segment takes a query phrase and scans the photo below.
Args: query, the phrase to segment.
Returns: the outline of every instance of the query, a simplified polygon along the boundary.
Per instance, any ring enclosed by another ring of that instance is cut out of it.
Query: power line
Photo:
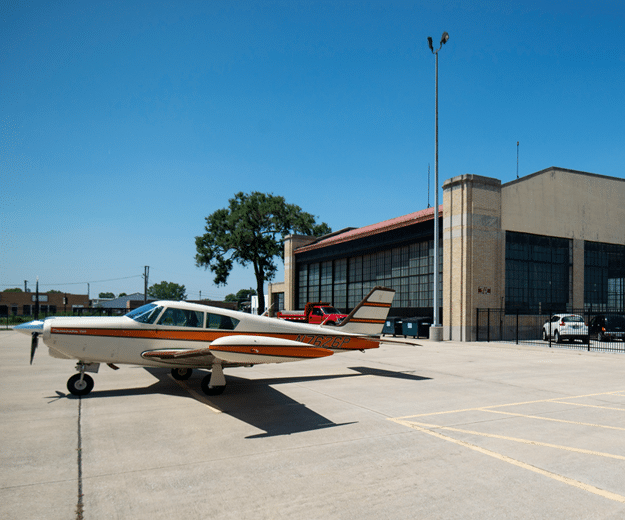
[[[136,275],[132,276],[125,277],[112,279],[91,281],[77,282],[55,283],[39,284],[45,286],[51,286],[76,285],[92,283],[103,283],[107,282],[123,280],[141,277],[144,275]],[[13,287],[17,286],[21,286],[21,282],[20,284],[0,284],[0,286],[9,286]]]

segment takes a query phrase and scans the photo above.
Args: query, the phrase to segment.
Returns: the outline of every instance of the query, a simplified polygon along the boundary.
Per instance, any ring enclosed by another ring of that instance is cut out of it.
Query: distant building
[[[88,295],[78,295],[66,293],[46,293],[40,292],[38,297],[39,301],[39,312],[44,315],[47,315],[68,312],[72,312],[73,309],[89,307],[89,299]],[[0,293],[0,316],[14,315],[15,316],[30,316],[34,315],[37,296],[35,292],[10,292],[4,291]]]
[[[128,309],[135,308],[141,305],[135,304],[138,302],[142,305],[144,301],[144,293],[137,292],[128,295],[112,299],[108,299],[105,301],[100,300],[100,302],[97,306],[101,308],[108,309]]]

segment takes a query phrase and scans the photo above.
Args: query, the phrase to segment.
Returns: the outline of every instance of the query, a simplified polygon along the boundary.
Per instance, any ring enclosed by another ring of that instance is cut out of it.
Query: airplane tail
[[[395,294],[395,290],[379,286],[374,288],[370,292],[353,310],[337,327],[341,327],[343,331],[357,334],[376,335],[381,334]]]

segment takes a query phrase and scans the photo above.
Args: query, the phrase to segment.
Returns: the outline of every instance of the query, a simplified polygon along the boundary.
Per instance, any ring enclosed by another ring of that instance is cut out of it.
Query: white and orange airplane
[[[72,395],[85,396],[93,389],[94,381],[86,372],[97,372],[102,362],[117,370],[115,363],[170,368],[173,377],[179,380],[189,379],[193,368],[210,369],[211,373],[202,379],[202,390],[209,395],[219,395],[224,391],[226,383],[222,368],[286,362],[325,357],[337,352],[375,348],[379,346],[381,332],[395,293],[391,288],[375,287],[339,325],[309,325],[186,302],[158,301],[142,306],[121,317],[58,317],[34,321],[17,326],[13,330],[32,335],[30,363],[32,363],[40,335],[53,358],[78,360],[75,370],[79,372],[68,379],[67,388]]]

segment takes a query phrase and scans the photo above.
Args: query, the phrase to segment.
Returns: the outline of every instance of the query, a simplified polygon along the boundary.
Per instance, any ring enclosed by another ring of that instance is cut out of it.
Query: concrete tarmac
[[[625,355],[498,344],[417,341],[418,345],[386,344],[374,351],[348,353],[317,360],[225,370],[228,386],[222,396],[205,397],[200,390],[201,370],[184,383],[172,379],[168,370],[123,366],[117,372],[101,365],[92,393],[82,399],[67,394],[66,381],[74,372],[74,362],[50,358],[42,342],[31,367],[29,363],[30,339],[13,331],[0,331],[1,450],[0,463],[0,517],[10,519],[328,519],[385,519],[408,518],[449,519],[625,519]]]

